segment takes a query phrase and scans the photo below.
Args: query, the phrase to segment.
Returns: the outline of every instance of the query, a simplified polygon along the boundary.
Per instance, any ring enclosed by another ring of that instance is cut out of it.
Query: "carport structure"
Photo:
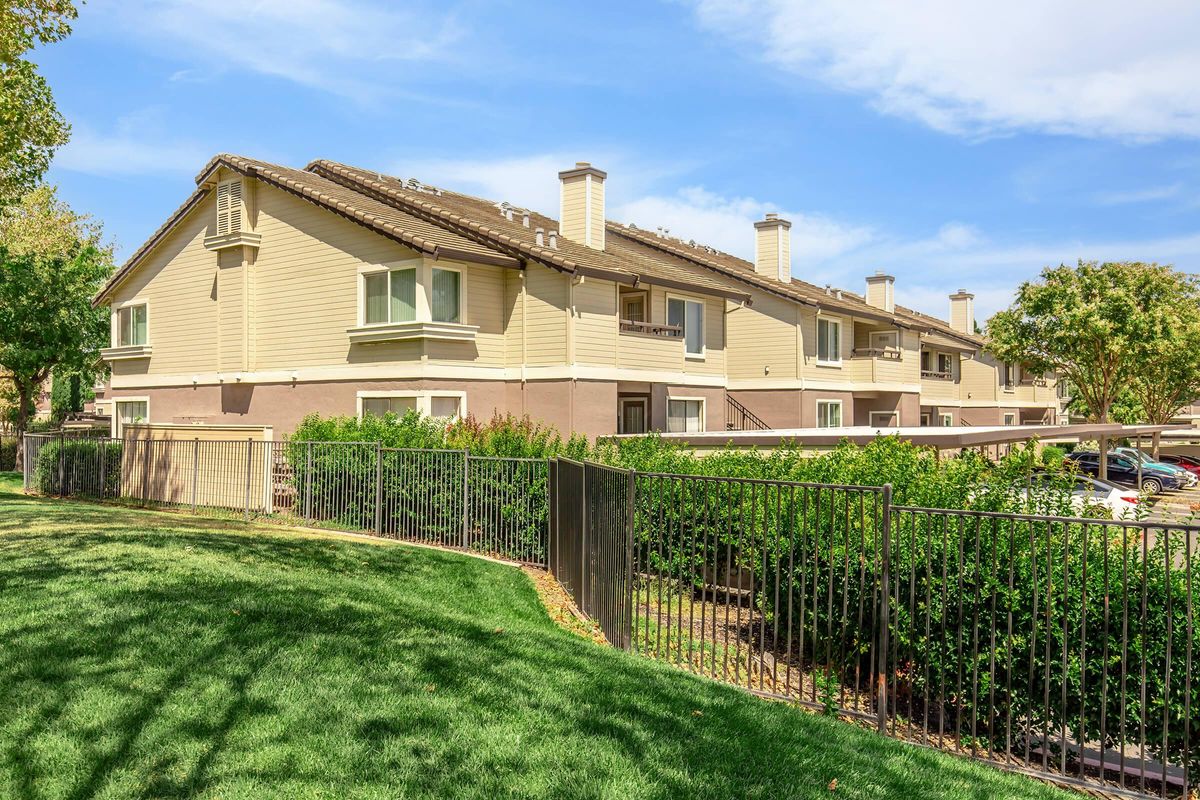
[[[863,446],[880,437],[895,436],[917,445],[930,447],[941,453],[968,449],[993,450],[997,454],[1015,444],[1036,441],[1043,443],[1097,441],[1101,452],[1106,452],[1112,440],[1130,439],[1140,448],[1143,439],[1149,437],[1156,447],[1163,433],[1176,433],[1191,430],[1186,426],[1138,424],[1069,424],[1057,425],[930,427],[882,427],[860,426],[828,428],[803,428],[747,431],[721,431],[660,434],[663,439],[681,443],[700,451],[712,451],[730,446],[768,449],[792,443],[802,448],[817,451],[830,449],[845,441]],[[1100,478],[1107,477],[1106,459],[1100,459]]]

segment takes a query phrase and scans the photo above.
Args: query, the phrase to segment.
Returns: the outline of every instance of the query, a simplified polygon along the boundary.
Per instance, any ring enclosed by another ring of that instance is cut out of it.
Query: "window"
[[[686,355],[696,357],[704,357],[704,306],[702,302],[677,298],[668,298],[668,324],[682,328]]]
[[[243,189],[242,182],[239,178],[220,182],[217,188],[216,204],[217,214],[217,235],[223,235],[241,232]]]
[[[920,416],[920,427],[927,427],[932,425],[932,412],[922,412]]]
[[[446,419],[454,419],[460,417],[461,402],[462,398],[458,396],[435,396],[430,396],[430,408],[429,415],[435,418]]]
[[[950,413],[943,413],[939,415],[940,421],[940,426],[945,427],[953,427],[953,415]]]
[[[1016,365],[1009,363],[1003,363],[1001,370],[1001,377],[1002,385],[1005,390],[1012,390],[1016,383],[1017,377],[1017,370]]]
[[[877,350],[894,350],[898,349],[898,331],[878,331],[869,333],[870,348]]]
[[[119,400],[115,401],[116,412],[114,416],[114,421],[116,428],[115,434],[119,439],[122,435],[126,425],[143,423],[149,421],[148,408],[148,400],[140,399],[138,400]]]
[[[461,273],[456,270],[432,268],[431,319],[436,322],[459,323],[461,319],[460,299],[461,291]]]
[[[362,416],[373,416],[382,417],[389,413],[400,417],[409,411],[417,409],[417,396],[394,396],[392,397],[363,397],[362,402]]]
[[[934,353],[927,350],[922,350],[920,356],[920,368],[922,372],[933,372],[932,368]]]
[[[841,360],[840,335],[841,324],[839,320],[823,319],[817,321],[817,364],[840,364]]]
[[[119,346],[138,346],[147,344],[147,306],[144,304],[122,307],[118,312]]]
[[[400,417],[410,411],[416,411],[422,415],[445,420],[465,417],[465,392],[443,391],[405,391],[393,392],[367,391],[358,393],[359,411],[360,418],[370,415],[381,417],[389,413]]]
[[[951,354],[945,353],[937,353],[937,366],[938,372],[942,373],[948,376],[953,372],[953,358]]]
[[[704,401],[700,399],[679,399],[671,398],[668,402],[668,413],[667,428],[668,432],[702,432],[704,428]]]
[[[1006,412],[1003,416],[1003,425],[1007,426],[1011,426],[1016,425],[1016,414],[1011,412]]]
[[[367,274],[363,278],[364,303],[364,324],[383,324],[415,321],[416,291],[416,268],[408,268]]]
[[[817,427],[824,428],[841,427],[842,423],[842,401],[838,400],[831,401],[817,401]]]
[[[622,294],[621,299],[621,319],[633,322],[644,322],[648,321],[646,315],[646,294],[640,293],[634,293]]]

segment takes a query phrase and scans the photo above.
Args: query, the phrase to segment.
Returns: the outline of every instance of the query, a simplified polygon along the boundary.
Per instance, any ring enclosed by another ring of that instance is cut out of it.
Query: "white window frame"
[[[143,424],[149,424],[151,419],[151,404],[149,396],[119,396],[111,399],[112,404],[111,433],[113,438],[122,438],[123,430],[121,420],[120,405],[127,403],[145,403],[146,407],[146,414]]]
[[[1003,426],[1013,426],[1017,425],[1017,414],[1014,412],[1005,412],[1002,417],[1002,422]]]
[[[707,398],[696,396],[669,396],[667,399],[667,431],[670,432],[670,414],[671,410],[670,405],[672,401],[679,402],[699,402],[699,411],[698,418],[700,427],[698,432],[705,432],[707,428],[706,424],[707,406]],[[692,433],[687,431],[680,431],[683,433]],[[686,416],[685,418],[685,427],[686,425]]]
[[[939,413],[939,421],[941,427],[953,427],[953,413]]]
[[[817,318],[816,343],[816,362],[817,366],[834,367],[842,367],[843,331],[843,319],[839,317],[820,315]],[[821,327],[823,322],[835,326],[837,330],[837,337],[836,360],[823,359],[821,355]]]
[[[633,433],[645,433],[649,431],[649,405],[648,398],[644,397],[618,397],[618,434]],[[640,405],[643,410],[643,414],[644,430],[640,432],[632,432],[624,430],[624,413],[626,405]]]
[[[459,399],[459,412],[457,416],[449,419],[464,419],[467,415],[467,407],[466,392],[459,390],[407,390],[361,390],[356,393],[356,414],[358,419],[362,420],[364,416],[363,399],[370,399],[414,398],[416,402],[416,409],[422,416],[431,417],[432,402],[433,398],[453,397]]]
[[[816,402],[816,415],[815,420],[817,428],[829,428],[844,427],[844,404],[842,399],[818,399]],[[838,407],[838,425],[821,425],[821,407],[824,406],[832,407]]]
[[[942,351],[935,352],[935,364],[938,372],[942,372],[951,377],[954,375],[954,354]],[[941,369],[941,362],[944,357],[947,361],[948,368],[944,370]]]
[[[685,303],[681,338],[686,360],[702,361],[706,359],[707,351],[707,338],[706,334],[707,318],[707,305],[705,301],[694,297],[680,294],[666,293],[665,305],[666,320],[669,324],[670,308],[670,301],[675,300]],[[699,353],[687,351],[687,304],[699,305],[701,311],[700,338],[700,349]]]
[[[932,426],[932,422],[933,416],[932,412],[921,412],[920,417],[920,427],[928,427]]]
[[[357,288],[357,323],[359,327],[384,327],[397,324],[406,324],[408,323],[390,321],[390,296],[391,278],[390,273],[410,269],[416,269],[415,312],[415,321],[422,321],[422,304],[426,305],[426,315],[428,315],[428,305],[425,299],[422,283],[422,262],[418,259],[385,263],[360,267],[358,271]],[[381,273],[388,273],[389,322],[381,323],[366,323],[366,277]]]
[[[445,324],[450,325],[467,324],[467,273],[465,269],[460,267],[440,263],[436,265],[427,264],[427,279],[425,295],[428,320],[433,321],[432,317],[433,273],[434,269],[457,273],[459,277],[458,292],[458,320],[454,322],[437,322],[437,324]],[[421,294],[418,288],[418,300]]]
[[[111,310],[111,323],[110,340],[112,348],[127,347],[147,347],[151,345],[150,307],[150,299],[138,297],[112,305]],[[146,306],[146,342],[141,345],[121,345],[120,340],[120,310],[137,306]]]

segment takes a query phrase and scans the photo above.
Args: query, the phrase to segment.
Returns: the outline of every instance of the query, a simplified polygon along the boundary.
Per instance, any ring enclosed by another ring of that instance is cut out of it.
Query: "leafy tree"
[[[1146,359],[1154,357],[1169,361],[1171,348],[1190,349],[1185,342],[1172,341],[1185,332],[1184,317],[1198,313],[1196,277],[1176,272],[1170,266],[1135,262],[1079,262],[1076,267],[1061,266],[1043,270],[1040,281],[1024,282],[1019,288],[1013,306],[994,315],[988,323],[989,349],[998,359],[1021,363],[1034,372],[1054,372],[1072,382],[1075,397],[1092,422],[1108,422],[1120,397],[1138,379],[1155,384],[1155,398],[1192,394],[1197,386],[1184,378],[1185,370],[1175,365],[1166,373],[1147,368]],[[1140,393],[1132,400],[1142,402]]]
[[[23,57],[35,46],[59,41],[68,35],[77,12],[72,0],[0,0],[0,207],[14,202],[35,186],[48,167],[54,151],[68,140],[70,128],[57,109],[50,88],[33,63]]]
[[[68,257],[43,257],[35,254],[13,255],[0,245],[0,369],[6,373],[16,400],[15,431],[19,437],[27,430],[33,399],[53,370],[82,371],[93,368],[98,358],[98,351],[109,339],[109,318],[103,309],[92,308],[91,299],[112,272],[112,260],[93,246],[81,245]]]

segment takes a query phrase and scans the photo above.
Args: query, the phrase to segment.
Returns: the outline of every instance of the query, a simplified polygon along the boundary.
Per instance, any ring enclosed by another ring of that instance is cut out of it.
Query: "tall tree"
[[[66,37],[78,13],[72,0],[0,0],[0,206],[15,202],[37,184],[48,167],[54,151],[68,140],[70,128],[57,109],[50,88],[33,63],[24,56],[37,45],[53,43]]]
[[[1090,421],[1108,423],[1113,405],[1139,375],[1157,385],[1156,392],[1173,394],[1181,373],[1153,374],[1142,363],[1152,353],[1167,353],[1171,337],[1184,329],[1171,323],[1185,313],[1197,314],[1197,287],[1195,277],[1176,272],[1170,266],[1132,262],[1079,262],[1076,267],[1060,266],[1043,270],[1040,280],[1022,283],[1010,308],[993,315],[988,324],[989,351],[1004,361],[1018,362],[1034,372],[1054,372],[1069,380]]]
[[[85,371],[94,367],[100,349],[109,340],[109,318],[103,309],[92,308],[91,299],[111,273],[111,260],[95,247],[81,245],[69,256],[12,255],[0,245],[0,366],[11,384],[16,406],[14,428],[19,438],[27,430],[33,401],[53,370]],[[17,448],[19,461],[24,448]]]

